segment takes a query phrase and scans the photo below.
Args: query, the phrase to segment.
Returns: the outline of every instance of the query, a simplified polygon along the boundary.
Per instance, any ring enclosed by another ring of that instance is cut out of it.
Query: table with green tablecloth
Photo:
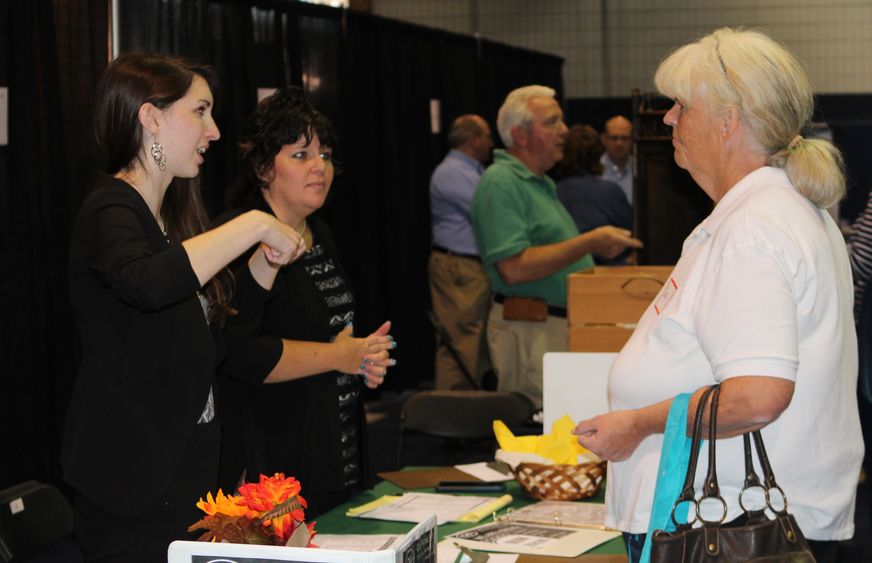
[[[348,502],[316,518],[316,532],[327,534],[405,534],[414,526],[410,523],[349,517],[345,515],[347,510],[375,500],[385,495],[403,494],[404,490],[387,481],[382,481],[374,487],[360,494]],[[626,560],[623,539],[619,537],[595,548],[584,555],[624,555],[623,559],[613,558],[617,561]],[[517,482],[513,480],[506,482],[507,491],[514,499],[510,507],[516,510],[535,501],[525,496]],[[438,527],[437,532],[439,540],[455,532],[489,522],[488,518],[476,524],[460,523],[447,523]],[[589,502],[603,502],[603,491]],[[504,493],[472,493],[481,496],[499,496]],[[434,492],[434,489],[414,489],[419,492]],[[555,560],[570,561],[575,559],[555,558]],[[583,556],[578,560],[594,559]],[[500,514],[504,514],[506,509],[501,509]],[[527,555],[525,560],[529,560]]]

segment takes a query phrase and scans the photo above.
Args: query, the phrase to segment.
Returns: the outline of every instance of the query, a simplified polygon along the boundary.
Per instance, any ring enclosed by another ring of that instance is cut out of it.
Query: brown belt
[[[452,256],[455,256],[463,258],[470,259],[481,262],[480,256],[471,254],[459,253],[443,247],[436,245],[432,245],[432,251]]]
[[[544,300],[538,298],[507,296],[502,294],[496,293],[494,297],[495,302],[499,303],[504,305],[504,318],[507,320],[538,320],[545,321],[541,318],[533,318],[542,316],[535,313],[522,312],[518,318],[512,319],[506,318],[505,314],[506,300],[510,301],[521,302],[521,307],[528,311],[532,309],[546,311],[547,315],[566,318],[567,314],[566,308],[547,304]],[[520,318],[524,316],[529,316],[529,318]]]

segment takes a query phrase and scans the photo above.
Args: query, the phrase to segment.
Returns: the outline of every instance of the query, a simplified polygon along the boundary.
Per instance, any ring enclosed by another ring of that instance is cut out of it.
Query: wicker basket
[[[529,497],[541,500],[578,500],[592,497],[598,493],[606,470],[606,462],[589,462],[580,465],[560,464],[551,465],[531,463],[521,463],[514,470],[515,477],[525,494]]]

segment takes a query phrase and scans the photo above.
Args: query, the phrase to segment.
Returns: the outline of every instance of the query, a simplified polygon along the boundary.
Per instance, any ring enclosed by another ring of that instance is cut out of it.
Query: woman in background
[[[395,346],[388,321],[364,339],[353,337],[354,299],[327,225],[312,214],[323,206],[334,177],[333,150],[336,138],[331,123],[311,105],[300,90],[285,87],[262,101],[244,126],[241,138],[242,171],[237,187],[230,195],[231,217],[248,210],[264,210],[304,235],[307,251],[301,260],[280,270],[271,298],[252,328],[230,320],[225,330],[229,349],[219,379],[224,434],[221,481],[224,488],[232,488],[244,471],[251,478],[280,471],[300,479],[311,518],[341,503],[369,482],[362,383],[373,389],[383,382],[388,367],[394,364],[387,351]]]
[[[633,230],[633,218],[632,209],[626,195],[620,186],[614,182],[600,178],[603,168],[600,160],[604,150],[600,134],[590,126],[578,124],[570,128],[564,145],[563,158],[555,167],[555,176],[557,180],[557,197],[572,217],[580,233],[584,233],[605,225],[613,225],[624,229]],[[594,256],[597,263],[604,264],[625,264],[628,251],[616,258],[610,259]]]
[[[139,52],[123,55],[109,65],[98,87],[95,111],[95,130],[105,175],[84,202],[73,230],[70,256],[69,289],[81,340],[82,361],[69,409],[61,458],[66,481],[73,487],[76,535],[87,560],[130,562],[165,560],[169,542],[187,538],[186,528],[200,517],[194,503],[217,484],[219,435],[212,390],[215,370],[222,353],[217,328],[232,312],[228,305],[233,286],[226,265],[253,245],[259,245],[237,282],[251,300],[245,307],[256,308],[266,297],[277,266],[297,258],[304,246],[300,235],[270,215],[254,211],[209,232],[204,227],[206,218],[196,181],[209,144],[220,137],[212,116],[213,98],[207,70],[168,55]]]

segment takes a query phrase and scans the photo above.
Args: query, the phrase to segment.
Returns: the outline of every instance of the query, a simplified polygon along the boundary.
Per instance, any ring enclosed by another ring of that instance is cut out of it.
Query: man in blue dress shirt
[[[430,184],[433,243],[429,264],[429,275],[433,312],[437,322],[445,329],[454,353],[440,340],[436,353],[436,389],[470,389],[480,385],[482,375],[491,368],[484,330],[490,303],[490,284],[480,261],[469,213],[474,191],[493,146],[490,127],[484,119],[476,115],[463,115],[454,120],[448,133],[449,153],[433,172]]]
[[[603,169],[601,178],[612,181],[620,185],[631,205],[633,204],[633,164],[631,152],[632,144],[632,124],[625,116],[617,115],[606,121],[602,139],[605,150],[601,158]]]

